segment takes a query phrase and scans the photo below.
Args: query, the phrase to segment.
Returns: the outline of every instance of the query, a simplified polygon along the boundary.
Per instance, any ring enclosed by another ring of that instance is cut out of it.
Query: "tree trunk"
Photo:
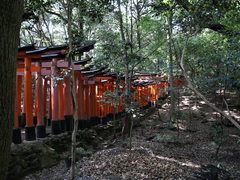
[[[122,41],[126,44],[124,45],[125,63],[125,104],[127,111],[130,106],[131,101],[130,100],[130,93],[131,81],[129,75],[129,64],[128,49],[126,43],[126,38],[124,33],[123,20],[121,9],[121,5],[120,0],[117,0],[118,5],[119,17],[120,30]],[[123,127],[122,131],[123,137],[124,139],[127,134],[128,138],[130,136],[131,122],[131,118],[130,114],[126,111],[126,115],[123,123]]]
[[[83,10],[83,2],[85,1],[79,1],[78,8],[78,35],[77,39],[78,38],[77,40],[79,41],[83,41],[85,39],[84,32],[84,25]]]
[[[1,36],[0,41],[0,180],[6,179],[8,167],[10,148],[12,132],[13,127],[14,111],[15,88],[16,66],[17,53],[17,49],[19,41],[19,35],[21,20],[23,9],[23,0],[2,0],[0,4],[0,32]]]
[[[175,123],[175,91],[173,84],[173,58],[172,41],[172,18],[173,14],[172,9],[169,10],[168,25],[168,37],[169,53],[169,71],[170,79],[169,77],[170,87],[170,104],[171,102],[170,111],[170,122],[168,123],[172,124]]]
[[[140,27],[141,13],[139,1],[137,0],[136,8],[137,14],[136,26],[137,36],[138,48],[141,53],[141,36]]]
[[[74,74],[74,65],[72,59],[73,42],[72,27],[72,2],[71,0],[67,0],[67,4],[68,10],[67,8],[68,20],[68,29],[69,47],[68,62],[70,66],[71,72],[71,91],[73,107],[73,111],[74,115],[73,116],[74,122],[72,136],[71,159],[71,178],[72,180],[75,179],[75,175],[76,157],[76,138],[78,126],[78,105],[76,95],[75,77]]]

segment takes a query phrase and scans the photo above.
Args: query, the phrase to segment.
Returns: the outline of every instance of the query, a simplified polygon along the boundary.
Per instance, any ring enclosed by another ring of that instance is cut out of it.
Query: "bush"
[[[167,135],[163,134],[164,135],[157,134],[154,139],[154,141],[161,142],[168,142],[173,140],[173,137],[171,135]]]
[[[84,149],[85,148],[80,147],[78,148],[76,148],[76,154],[78,155],[85,156],[89,156],[93,153],[92,152]]]

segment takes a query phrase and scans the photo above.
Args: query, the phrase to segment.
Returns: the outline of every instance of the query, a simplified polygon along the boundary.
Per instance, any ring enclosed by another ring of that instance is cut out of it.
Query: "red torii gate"
[[[37,137],[42,138],[46,136],[44,121],[44,117],[46,114],[46,92],[48,83],[48,79],[44,79],[44,84],[42,76],[47,75],[51,75],[57,73],[57,68],[68,68],[68,62],[60,62],[60,60],[64,59],[67,54],[67,45],[60,46],[37,49],[37,51],[34,46],[30,46],[19,48],[18,57],[17,71],[16,92],[15,115],[13,135],[13,142],[17,143],[21,143],[21,130],[19,127],[19,117],[21,110],[21,96],[22,76],[24,76],[24,107],[23,111],[26,115],[25,121],[22,121],[21,125],[25,127],[25,138],[27,141],[36,140],[35,127],[33,117],[33,110],[32,87],[32,75],[35,74],[37,78],[36,82],[35,101],[35,115],[37,115],[37,124],[36,128],[37,132]],[[68,104],[64,108],[63,98],[68,99],[70,96],[71,98],[69,82],[65,77],[64,93],[63,90],[63,81],[60,81],[59,85],[53,87],[53,77],[50,84],[52,84],[51,89],[52,93],[50,98],[52,108],[48,108],[51,110],[51,118],[53,118],[52,126],[52,134],[58,134],[65,130],[65,124],[68,124],[68,129],[70,128],[68,123],[64,123],[64,114],[69,117],[71,113],[70,106],[71,101],[66,101]],[[93,48],[95,41],[90,41],[85,44],[81,43],[78,47],[78,53],[81,54]],[[73,70],[80,70],[80,65],[75,65]],[[79,61],[78,64],[83,64],[88,61]],[[54,118],[61,118],[62,121],[60,121]],[[70,118],[66,118],[68,122]],[[59,105],[59,108],[56,107]]]
[[[37,49],[33,46],[28,46],[23,48],[19,48],[17,68],[16,90],[15,111],[15,116],[13,134],[13,142],[17,144],[21,142],[21,127],[25,127],[25,140],[30,141],[37,139],[46,137],[47,113],[51,123],[51,135],[59,134],[63,132],[72,130],[73,110],[71,92],[71,87],[70,76],[68,72],[68,62],[64,61],[68,52],[67,45]],[[115,112],[112,103],[105,104],[99,100],[103,100],[103,93],[106,91],[115,91],[117,84],[116,77],[117,76],[103,68],[97,70],[93,70],[89,68],[83,68],[82,66],[92,59],[88,58],[89,59],[74,62],[74,70],[78,107],[79,125],[79,129],[89,128],[100,123],[105,124],[113,118],[113,114],[122,114],[124,111],[124,104],[121,98],[118,105],[117,112]],[[137,74],[135,79],[132,79],[133,83],[132,91],[135,91],[135,98],[140,104],[140,108],[146,108],[167,93],[160,90],[167,88],[167,79],[163,77],[161,81],[151,80],[161,76],[161,74]],[[92,49],[95,42],[85,44],[83,43],[78,45],[77,52],[82,55],[83,53]],[[32,81],[33,75],[36,78],[34,102],[32,92],[34,83]],[[24,84],[24,95],[22,99],[22,81]],[[23,113],[21,122],[19,123],[21,108]],[[33,111],[37,118],[33,119]],[[124,92],[124,87],[119,88]],[[180,84],[178,80],[177,86]],[[24,80],[21,79],[23,75]],[[21,105],[23,103],[23,109]]]

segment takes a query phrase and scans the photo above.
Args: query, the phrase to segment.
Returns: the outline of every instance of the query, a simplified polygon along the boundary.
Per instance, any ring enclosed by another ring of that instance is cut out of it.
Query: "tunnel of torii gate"
[[[14,125],[12,142],[19,145],[23,140],[32,141],[38,138],[45,138],[49,132],[53,135],[64,133],[66,131],[71,131],[73,127],[73,108],[71,90],[71,79],[69,71],[69,63],[65,60],[68,53],[68,45],[63,45],[51,47],[38,48],[33,45],[18,48],[16,83],[16,89]],[[95,69],[86,68],[85,65],[92,59],[88,56],[83,61],[80,57],[94,48],[95,41],[86,41],[79,43],[75,43],[76,48],[74,54],[76,54],[79,60],[74,60],[74,70],[76,89],[76,96],[78,107],[78,117],[79,121],[78,129],[82,129],[89,128],[98,124],[105,124],[112,119],[114,113],[118,118],[124,111],[124,106],[123,99],[120,98],[116,109],[112,104],[103,102],[104,96],[104,92],[109,91],[114,91],[117,86],[120,91],[124,91],[124,87],[118,85],[119,80],[116,75],[105,68]],[[167,78],[161,76],[161,73],[141,73],[135,75],[132,81],[132,86],[131,90],[134,94],[135,100],[139,102],[139,108],[146,108],[152,103],[156,102],[157,99],[165,97],[167,93],[166,89],[168,85]],[[178,86],[183,82],[182,77],[177,77],[174,86]]]

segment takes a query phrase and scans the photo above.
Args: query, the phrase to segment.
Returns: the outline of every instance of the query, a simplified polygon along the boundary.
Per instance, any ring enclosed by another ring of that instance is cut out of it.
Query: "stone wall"
[[[14,144],[11,145],[11,156],[9,166],[8,179],[18,179],[30,173],[43,168],[47,168],[56,165],[61,159],[60,153],[70,150],[71,146],[71,132],[67,132],[59,135],[50,136],[43,139],[30,142],[24,142],[18,145]],[[95,130],[88,129],[88,130],[79,131],[77,135],[78,146],[83,147],[86,149],[90,147],[97,147],[97,142],[98,140],[97,135]]]

